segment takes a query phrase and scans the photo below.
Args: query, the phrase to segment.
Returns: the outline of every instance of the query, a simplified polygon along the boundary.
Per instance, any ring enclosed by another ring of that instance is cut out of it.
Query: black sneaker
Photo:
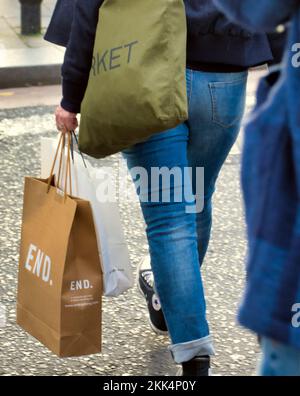
[[[153,330],[156,334],[163,335],[167,335],[168,331],[164,316],[162,310],[159,298],[155,293],[154,288],[154,279],[152,270],[150,268],[150,259],[147,255],[141,262],[138,269],[138,280],[137,282],[138,288],[142,296],[146,299],[149,313],[149,317],[150,325]],[[142,268],[146,266],[146,270]]]
[[[210,357],[208,356],[199,356],[187,362],[182,363],[182,369],[180,369],[179,375],[184,376],[209,376],[211,375],[210,370]]]

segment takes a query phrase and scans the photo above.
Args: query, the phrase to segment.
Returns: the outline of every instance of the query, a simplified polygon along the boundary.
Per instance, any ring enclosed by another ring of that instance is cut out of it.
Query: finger
[[[65,123],[66,128],[69,130],[77,129],[76,128],[76,123],[74,119],[68,119]]]
[[[65,127],[66,122],[65,121],[64,117],[62,116],[60,112],[58,112],[58,114],[56,116],[56,121],[57,129],[62,132],[64,132],[66,128]]]
[[[60,128],[62,124],[62,122],[58,114],[56,114],[55,119],[56,125],[58,130],[60,130]]]
[[[59,131],[61,131],[63,127],[63,126],[62,122],[58,119],[56,119],[56,126]]]
[[[63,123],[61,122],[57,122],[56,126],[57,125],[58,132],[59,131],[63,133],[65,133],[65,132],[67,129]]]

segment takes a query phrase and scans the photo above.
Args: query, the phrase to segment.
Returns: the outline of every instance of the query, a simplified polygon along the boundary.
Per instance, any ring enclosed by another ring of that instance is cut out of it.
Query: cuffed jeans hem
[[[169,346],[169,349],[175,362],[179,364],[190,360],[197,356],[204,356],[206,355],[210,356],[215,355],[215,351],[213,345],[213,341],[211,335],[200,339],[199,339],[183,343],[176,344]]]

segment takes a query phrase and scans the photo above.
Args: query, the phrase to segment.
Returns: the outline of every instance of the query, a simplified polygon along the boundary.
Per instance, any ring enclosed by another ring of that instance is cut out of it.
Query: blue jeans
[[[260,375],[265,376],[300,376],[300,351],[290,346],[279,343],[267,338],[262,338],[262,346],[263,356],[260,369]]]
[[[206,306],[200,268],[207,250],[210,237],[212,218],[212,197],[219,172],[238,135],[245,105],[247,72],[235,73],[213,73],[193,71],[188,69],[186,73],[189,110],[189,117],[188,121],[171,130],[153,136],[145,142],[137,144],[123,152],[137,189],[145,222],[152,268],[154,275],[155,283],[172,342],[170,349],[176,363],[187,361],[198,355],[214,355],[214,350],[206,315]],[[149,176],[155,167],[168,169],[179,168],[182,172],[189,167],[194,171],[199,167],[204,167],[204,207],[200,214],[193,210],[186,210],[196,203],[186,198],[196,193],[198,180],[195,172],[181,179],[170,178],[170,185],[166,185],[161,181],[158,188],[160,195],[153,200],[145,199],[150,197],[150,193],[157,193],[157,185],[152,185],[150,176],[143,184],[134,169],[136,167],[143,167]],[[185,191],[180,200],[173,198],[180,189]],[[167,191],[173,199],[167,202],[161,197]]]

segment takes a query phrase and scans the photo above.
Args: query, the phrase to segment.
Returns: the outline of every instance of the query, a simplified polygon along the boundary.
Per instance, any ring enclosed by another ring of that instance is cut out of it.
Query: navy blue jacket
[[[74,10],[75,0],[58,0],[55,7],[54,12],[50,21],[48,28],[44,37],[46,40],[58,45],[66,47],[68,43],[70,35],[73,18],[73,14]]]
[[[212,0],[185,0],[188,29],[187,54],[187,65],[196,63],[232,65],[246,68],[273,60],[272,50],[267,35],[263,33],[257,34],[241,28],[237,25],[232,23],[217,9]],[[59,0],[55,13],[45,38],[60,45],[67,45],[65,60],[62,68],[63,86],[63,95],[62,106],[67,110],[74,112],[80,112],[80,105],[84,95],[90,71],[96,29],[98,21],[98,10],[104,0]],[[72,16],[72,8],[68,14],[66,3],[74,3],[73,23],[70,36],[66,33],[70,22],[64,23],[66,16],[69,22]]]
[[[247,284],[243,303],[238,314],[240,323],[258,334],[292,346],[300,350],[300,115],[300,53],[298,44],[300,40],[300,0],[260,0],[253,8],[253,0],[214,0],[230,17],[251,28],[260,31],[272,30],[279,24],[292,19],[288,41],[280,78],[272,88],[272,75],[262,80],[259,87],[257,106],[245,130],[245,137],[243,157],[242,176],[249,244],[247,268]]]

